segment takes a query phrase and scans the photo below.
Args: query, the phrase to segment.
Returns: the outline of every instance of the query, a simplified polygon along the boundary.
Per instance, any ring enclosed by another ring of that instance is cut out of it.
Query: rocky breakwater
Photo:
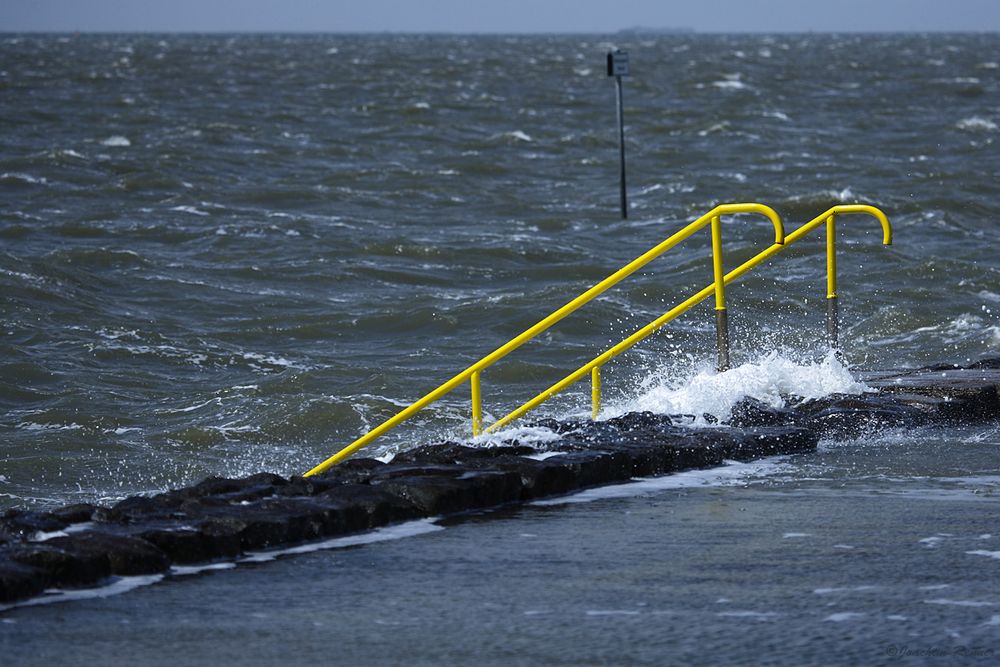
[[[236,560],[246,553],[361,532],[389,524],[478,510],[571,492],[588,487],[721,464],[726,460],[743,460],[814,450],[821,435],[851,436],[891,428],[1000,420],[1000,358],[962,367],[944,366],[901,372],[866,373],[862,379],[876,391],[859,395],[833,395],[809,402],[791,397],[778,409],[748,398],[739,403],[725,424],[705,414],[711,428],[689,428],[691,416],[633,413],[599,422],[546,420],[542,423],[560,436],[540,449],[513,442],[483,449],[450,442],[420,447],[398,454],[389,464],[370,458],[352,458],[323,474],[307,478],[262,473],[239,479],[209,478],[193,486],[150,496],[133,496],[109,507],[81,504],[42,511],[11,509],[0,517],[0,603],[11,603],[58,589],[98,586],[114,577],[167,573],[175,566]]]

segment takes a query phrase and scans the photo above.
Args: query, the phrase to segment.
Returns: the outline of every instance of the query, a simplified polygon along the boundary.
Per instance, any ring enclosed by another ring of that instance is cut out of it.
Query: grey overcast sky
[[[701,32],[896,31],[1000,31],[1000,0],[687,0],[497,0],[486,2],[479,0],[0,0],[0,32],[37,31],[180,31],[229,32],[260,31],[361,32],[470,32],[474,33],[611,32],[634,26],[692,28]]]

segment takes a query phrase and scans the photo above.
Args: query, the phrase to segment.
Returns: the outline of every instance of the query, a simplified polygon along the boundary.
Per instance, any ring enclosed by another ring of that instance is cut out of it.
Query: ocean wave
[[[865,199],[856,195],[849,185],[839,190],[833,189],[808,192],[785,197],[772,204],[786,223],[798,222],[799,218],[811,219],[835,205],[857,203]]]
[[[520,130],[515,130],[493,135],[489,138],[493,141],[501,141],[510,143],[529,142],[533,142],[534,140],[530,135]]]
[[[36,185],[45,185],[49,183],[46,178],[18,172],[5,172],[0,175],[0,183]]]
[[[601,416],[609,418],[632,412],[650,411],[660,414],[692,414],[698,418],[707,413],[721,420],[728,419],[734,406],[745,397],[751,397],[774,407],[782,407],[789,396],[814,399],[835,393],[860,394],[868,389],[864,384],[856,380],[832,351],[819,362],[798,362],[773,353],[720,373],[707,369],[678,374],[677,368],[651,373],[642,380],[634,397],[619,401],[606,407]]]
[[[711,83],[716,88],[724,90],[745,90],[751,87],[737,79],[728,79],[726,80],[715,81]]]
[[[970,132],[991,132],[998,129],[998,125],[990,119],[977,116],[972,116],[959,121],[954,125],[957,129]]]
[[[126,137],[119,135],[112,135],[100,141],[101,145],[109,147],[127,147],[131,146],[131,141]]]

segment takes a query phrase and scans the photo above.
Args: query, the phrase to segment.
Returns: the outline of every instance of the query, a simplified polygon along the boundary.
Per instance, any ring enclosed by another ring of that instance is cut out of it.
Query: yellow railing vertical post
[[[473,372],[470,379],[472,402],[472,430],[473,436],[479,436],[482,430],[481,380],[481,371]]]
[[[835,215],[831,214],[826,220],[826,225],[827,237],[826,241],[827,259],[827,299],[837,298],[836,274],[835,231]]]
[[[725,286],[721,232],[721,216],[714,216],[711,222],[711,231],[714,281],[718,358],[718,367],[719,373],[728,370],[730,366],[728,320],[725,298]]]
[[[835,214],[830,214],[826,220],[826,226],[827,236],[826,240],[827,268],[827,323],[826,321],[828,343],[831,349],[837,349],[839,344],[839,306],[837,294],[836,263],[836,247]]]
[[[592,411],[591,416],[592,420],[596,421],[599,415],[601,404],[601,371],[600,366],[596,366],[591,370],[592,386]]]

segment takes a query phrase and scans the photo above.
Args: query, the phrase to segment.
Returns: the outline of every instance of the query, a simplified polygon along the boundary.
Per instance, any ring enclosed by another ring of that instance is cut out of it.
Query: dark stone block
[[[956,423],[972,423],[992,420],[1000,418],[1000,396],[996,386],[981,386],[959,398],[949,397],[939,404],[938,412],[944,420]]]
[[[172,562],[182,564],[189,564],[209,561],[224,557],[235,557],[238,553],[238,538],[235,542],[236,547],[230,551],[218,548],[215,540],[202,531],[194,529],[180,529],[153,528],[137,533],[137,537],[152,544],[165,553]]]
[[[292,531],[290,524],[285,521],[286,517],[272,512],[265,513],[259,512],[244,519],[236,519],[242,523],[240,531],[240,544],[242,551],[264,549],[296,541],[296,537]]]
[[[672,471],[674,456],[670,445],[664,442],[668,438],[654,437],[605,444],[601,447],[604,451],[620,453],[628,457],[630,465],[630,477],[643,477],[661,474]]]
[[[545,428],[559,435],[571,433],[585,427],[585,426],[594,423],[575,420],[566,420],[562,421],[550,418],[546,418],[527,424],[532,427]]]
[[[290,477],[289,484],[277,489],[276,496],[286,496],[290,497],[313,496],[319,494],[348,482],[343,477],[315,475],[310,477],[296,476]]]
[[[468,471],[468,467],[463,465],[425,462],[398,462],[393,461],[379,469],[371,478],[370,483],[378,483],[387,479],[403,477],[426,476],[457,477]]]
[[[297,541],[300,536],[296,534],[293,524],[295,517],[279,510],[256,507],[252,509],[238,506],[202,506],[200,516],[205,520],[198,525],[199,532],[210,530],[215,539],[222,538],[219,543],[224,551],[234,551],[257,550]]]
[[[609,442],[616,442],[622,440],[626,435],[634,437],[639,426],[628,431],[624,431],[611,421],[601,421],[599,422],[589,422],[581,423],[579,427],[563,435],[562,440],[555,442],[547,443],[550,450],[563,451],[579,451],[592,449]]]
[[[0,603],[8,603],[38,595],[51,585],[51,580],[48,574],[42,569],[19,563],[0,559]]]
[[[6,511],[0,519],[0,531],[21,539],[29,539],[38,532],[52,532],[60,530],[67,526],[68,522],[51,513],[26,510],[12,509]]]
[[[85,557],[100,557],[106,559],[112,574],[119,575],[136,575],[157,573],[166,570],[170,564],[169,560],[163,552],[152,544],[139,538],[94,531],[86,531],[63,537],[54,538],[46,543],[52,547]]]
[[[202,497],[202,501],[210,499],[217,502],[234,503],[247,502],[251,502],[274,496],[279,491],[287,487],[287,483],[280,486],[276,486],[268,484],[259,484],[245,487],[237,491],[229,493],[211,495]]]
[[[1000,373],[990,368],[955,368],[936,372],[919,371],[895,376],[883,377],[868,383],[880,392],[873,397],[873,402],[882,405],[893,402],[896,396],[903,394],[916,394],[943,399],[947,405],[942,405],[938,417],[945,420],[963,423],[1000,419],[1000,394],[997,389],[1000,384]],[[984,365],[989,365],[993,361],[987,360]]]
[[[273,490],[267,494],[265,490],[286,485],[288,481],[279,475],[268,473],[258,473],[245,478],[234,479],[217,477],[210,477],[192,487],[182,490],[186,498],[213,496],[251,492],[259,497],[272,494]]]
[[[419,447],[398,454],[389,465],[404,463],[439,464],[460,464],[473,460],[500,456],[533,454],[536,450],[530,447],[518,445],[491,447],[474,447],[462,445],[455,443],[446,443],[438,445],[431,445]]]
[[[818,435],[807,428],[783,427],[761,427],[740,430],[733,433],[733,443],[724,453],[725,458],[744,461],[770,456],[797,453],[815,450],[818,444]]]
[[[316,496],[316,500],[329,508],[339,510],[343,522],[342,529],[345,533],[358,531],[427,516],[425,512],[411,501],[377,486],[365,484],[345,484],[329,490]]]
[[[955,370],[961,368],[961,366],[957,364],[951,363],[941,363],[937,364],[934,364],[922,367],[920,370],[926,371],[937,372],[942,371]]]
[[[241,543],[244,549],[276,546],[284,543],[301,542],[346,532],[346,522],[341,508],[328,502],[322,502],[315,498],[274,498],[263,502],[249,513],[250,517],[247,521],[247,527],[241,534]]]
[[[796,415],[792,410],[772,407],[759,400],[749,397],[744,397],[732,409],[730,419],[726,423],[733,427],[745,427],[778,426],[795,425],[797,421]]]
[[[804,424],[818,433],[844,437],[854,437],[888,428],[895,428],[927,424],[934,420],[921,408],[882,396],[852,396],[834,395],[824,398],[804,403],[798,408],[805,417]]]
[[[324,472],[306,478],[311,480],[335,482],[339,484],[348,484],[367,483],[372,473],[376,471],[385,465],[382,461],[370,458],[350,458],[332,467]]]
[[[469,467],[485,470],[498,470],[518,475],[520,482],[520,500],[527,500],[566,493],[578,488],[577,478],[569,467],[550,464],[546,460],[539,461],[518,456],[501,456],[494,458],[469,462]]]
[[[521,468],[522,482],[522,496],[526,499],[545,497],[567,493],[579,488],[580,484],[577,476],[572,468],[547,461],[539,461],[534,465]]]
[[[341,471],[353,471],[357,472],[364,471],[370,472],[383,466],[385,463],[377,459],[362,457],[353,457],[336,465],[333,470]]]
[[[604,423],[621,431],[656,429],[662,429],[670,426],[674,423],[670,416],[644,411],[645,412],[629,413],[606,420]]]
[[[819,413],[810,420],[810,427],[820,432],[837,437],[857,437],[867,434],[871,434],[885,429],[916,425],[919,421],[912,419],[915,413],[905,413],[898,409],[872,409],[864,411],[830,408]]]
[[[913,426],[931,423],[974,423],[990,418],[989,396],[959,398],[945,397],[903,392],[881,397],[873,403],[880,405],[887,405],[894,409],[898,406],[913,408],[920,414],[920,418],[914,418]]]
[[[92,520],[95,512],[99,509],[97,506],[87,503],[75,504],[65,506],[52,511],[52,515],[68,524],[84,523]]]
[[[20,545],[3,554],[5,560],[33,567],[45,573],[50,585],[65,586],[78,586],[92,584],[111,575],[111,567],[107,558],[89,551],[82,551],[71,549],[63,549],[47,542]]]
[[[871,400],[864,395],[832,394],[817,399],[803,400],[795,403],[795,411],[799,414],[804,415],[807,419],[821,412],[831,408],[843,411],[851,410],[866,411],[873,407]]]
[[[211,517],[201,521],[196,525],[196,529],[201,538],[201,546],[209,556],[210,560],[218,559],[233,558],[241,554],[241,543],[240,532],[245,527],[241,521],[224,517]]]
[[[284,477],[271,473],[258,473],[247,477],[235,479],[219,477],[209,477],[193,486],[174,490],[148,497],[130,497],[112,507],[109,512],[99,514],[103,519],[126,523],[135,520],[143,520],[153,518],[179,518],[184,515],[171,512],[192,500],[197,501],[206,498],[219,498],[222,502],[248,500],[255,500],[273,495],[276,491],[289,483]]]
[[[418,474],[373,480],[373,485],[411,502],[429,516],[448,514],[495,506],[521,499],[521,481],[519,475],[498,470],[465,470],[461,475],[453,476],[438,474]]]
[[[684,437],[670,448],[671,454],[670,471],[680,471],[721,465],[725,459],[727,452],[733,448],[733,442],[731,438],[720,432],[706,431],[699,431]]]
[[[181,508],[181,498],[171,493],[153,496],[135,496],[129,497],[109,508],[98,508],[94,514],[94,518],[99,521],[123,524],[141,524],[156,521],[182,519],[187,516]]]
[[[111,507],[98,509],[94,514],[95,519],[102,522],[110,522],[124,524],[130,524],[146,522],[154,520],[176,518],[184,516],[175,507],[164,504],[160,499],[147,496],[133,496],[124,499]]]
[[[631,461],[625,453],[618,451],[579,451],[556,455],[546,459],[542,462],[550,466],[562,466],[570,470],[576,481],[576,486],[580,488],[630,479],[631,475]]]

